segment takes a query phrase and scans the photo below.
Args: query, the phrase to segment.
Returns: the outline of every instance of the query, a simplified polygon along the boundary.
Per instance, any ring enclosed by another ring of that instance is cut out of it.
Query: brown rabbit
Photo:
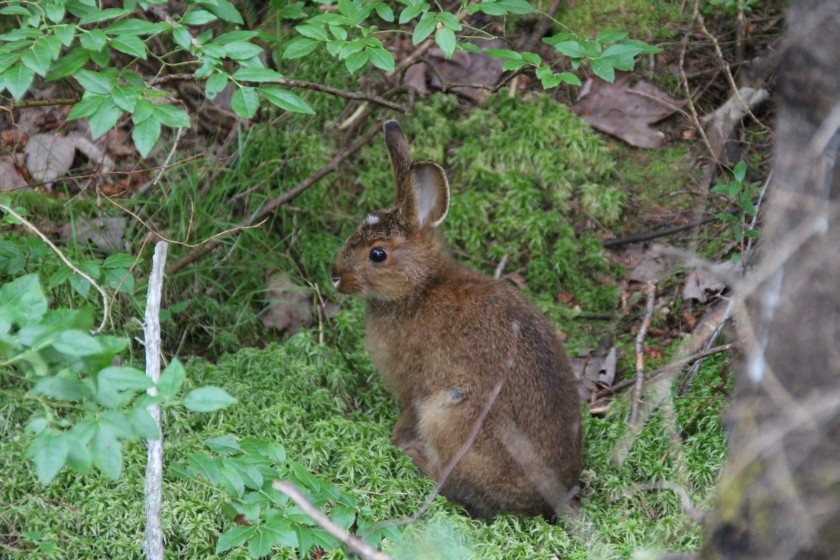
[[[412,160],[399,123],[390,120],[383,126],[396,186],[394,207],[368,215],[339,252],[331,273],[338,292],[362,296],[368,300],[366,339],[369,354],[398,402],[400,412],[391,441],[412,458],[422,473],[437,479],[463,448],[467,449],[440,489],[444,496],[466,507],[471,515],[489,518],[500,512],[549,517],[566,510],[582,469],[581,407],[572,370],[555,332],[540,312],[512,287],[454,262],[447,251],[439,228],[448,213],[449,187],[444,170],[434,162]],[[466,447],[475,429],[479,429],[470,447]]]

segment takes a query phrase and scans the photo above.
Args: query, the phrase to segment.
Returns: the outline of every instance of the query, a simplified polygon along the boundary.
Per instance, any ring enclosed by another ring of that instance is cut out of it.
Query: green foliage
[[[132,367],[111,365],[118,354],[128,346],[127,340],[111,336],[91,336],[92,316],[89,310],[50,309],[37,274],[26,274],[0,287],[0,378],[29,388],[28,397],[38,402],[43,410],[29,419],[25,429],[32,437],[25,454],[33,461],[39,481],[44,484],[51,482],[64,467],[86,475],[94,467],[109,478],[118,479],[123,471],[123,442],[160,438],[158,427],[146,409],[153,404],[171,405],[175,403],[184,375],[180,363],[175,359],[162,374],[157,397],[145,393],[155,385],[143,372]],[[234,402],[222,389],[195,389],[182,402],[189,410],[204,411],[215,410]]]
[[[231,435],[222,435],[204,442],[216,455],[190,454],[185,463],[175,465],[172,472],[178,476],[202,479],[225,489],[231,501],[224,506],[230,517],[240,516],[249,522],[249,526],[234,525],[220,536],[215,549],[219,553],[247,544],[251,558],[258,558],[266,555],[276,545],[297,550],[301,558],[305,557],[314,546],[327,551],[338,547],[340,543],[321,528],[286,496],[271,487],[274,480],[289,480],[338,526],[347,532],[357,524],[364,529],[367,525],[357,517],[358,499],[335,485],[311,475],[299,464],[287,458],[285,450],[279,443],[251,437],[239,439]],[[393,528],[384,532],[380,531],[369,541],[373,544],[386,535],[393,538],[400,536]]]
[[[760,234],[753,227],[757,209],[752,199],[757,195],[758,185],[745,183],[747,168],[746,162],[740,161],[733,169],[731,178],[727,180],[720,180],[709,190],[713,193],[720,194],[736,204],[741,214],[737,216],[729,212],[722,212],[716,215],[719,219],[730,224],[730,232],[737,243],[743,245],[746,238],[757,238]],[[733,252],[732,258],[737,261],[740,257],[741,252]]]

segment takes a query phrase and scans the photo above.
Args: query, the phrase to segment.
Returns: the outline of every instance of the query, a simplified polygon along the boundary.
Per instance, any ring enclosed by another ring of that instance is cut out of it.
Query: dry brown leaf
[[[589,355],[584,355],[570,358],[572,369],[578,384],[578,389],[581,399],[590,402],[600,388],[612,386],[615,379],[617,359],[617,351],[614,345],[605,356],[601,357]]]
[[[27,183],[24,179],[18,172],[13,160],[10,156],[0,156],[0,191],[5,191],[19,189],[27,186]]]
[[[125,230],[129,221],[124,217],[98,217],[89,220],[83,219],[77,221],[73,224],[69,223],[62,226],[58,231],[60,238],[66,242],[72,240],[80,244],[91,243],[104,253],[130,252],[125,242]]]
[[[267,294],[270,304],[260,317],[263,325],[267,328],[286,333],[294,333],[302,327],[311,324],[313,319],[312,306],[312,293],[309,288],[297,285],[287,273],[275,271],[268,274],[266,278]]]
[[[628,277],[629,280],[633,282],[645,283],[650,281],[659,283],[672,272],[676,265],[676,259],[667,252],[668,246],[664,244],[653,244],[643,252],[641,258],[633,268]]]
[[[59,136],[52,134],[37,134],[30,137],[25,149],[27,168],[35,181],[46,183],[49,188],[54,180],[66,173],[72,165],[77,151],[83,154],[104,173],[110,172],[113,168],[113,162],[102,149],[77,132],[66,136]]]
[[[495,86],[502,74],[502,62],[494,59],[483,53],[471,53],[464,51],[455,52],[451,59],[446,59],[440,49],[435,47],[429,50],[425,58],[426,62],[415,64],[406,71],[405,83],[422,95],[428,93],[432,89],[442,89],[441,78],[445,84],[460,83],[477,84],[487,86]],[[452,88],[451,91],[479,104],[489,93],[487,89],[473,88]],[[504,48],[504,44],[498,40],[475,42],[483,49]]]
[[[664,119],[681,108],[684,103],[671,97],[654,85],[643,80],[631,85],[633,75],[629,73],[617,72],[613,84],[597,78],[588,79],[581,89],[578,99],[572,108],[594,128],[618,138],[633,146],[647,148],[660,147],[665,135],[649,126]]]
[[[700,301],[702,303],[708,300],[707,294],[719,292],[726,288],[727,284],[725,279],[733,276],[739,268],[739,264],[728,260],[717,263],[709,267],[698,268],[689,273],[685,279],[683,291],[683,299],[688,300],[692,299]]]

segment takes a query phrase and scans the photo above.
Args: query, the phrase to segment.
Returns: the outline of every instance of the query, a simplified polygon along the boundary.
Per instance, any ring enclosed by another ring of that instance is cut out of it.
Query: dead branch
[[[376,550],[359,539],[349,534],[334,523],[302,494],[291,481],[274,481],[272,487],[276,490],[286,495],[308,516],[329,534],[341,542],[351,554],[359,556],[367,560],[391,560],[389,556]]]
[[[711,146],[703,128],[692,97],[685,71],[685,56],[690,32],[687,31],[682,38],[678,64],[680,81],[682,87],[684,91],[684,95],[696,128],[710,154],[713,164],[717,164],[718,160],[717,156]],[[699,10],[699,0],[695,0],[694,5],[694,13],[697,14]],[[712,173],[707,173],[709,182],[712,177]]]
[[[149,560],[162,560],[164,555],[161,513],[162,500],[163,450],[163,433],[160,420],[160,404],[152,404],[147,409],[157,425],[160,436],[158,440],[148,440],[146,477],[145,482],[145,507],[146,515],[145,538],[145,550]],[[169,244],[162,240],[156,244],[149,281],[144,323],[144,341],[146,360],[146,374],[155,384],[160,380],[160,355],[161,351],[160,314],[163,274]],[[156,387],[150,387],[147,392],[153,397],[157,394]]]
[[[233,232],[249,227],[253,227],[267,218],[279,207],[289,202],[315,184],[324,177],[336,171],[342,163],[371,141],[374,136],[380,132],[381,127],[377,125],[346,149],[336,154],[329,163],[284,193],[269,200],[262,208],[236,228],[219,234],[207,242],[195,247],[188,253],[171,264],[166,273],[171,275],[216,249],[221,244],[220,238]]]
[[[647,299],[645,312],[635,343],[635,354],[636,374],[629,423],[634,426],[638,420],[638,414],[644,386],[644,340],[653,315],[656,287],[654,282],[650,281],[646,283],[645,290]]]
[[[0,210],[4,211],[16,219],[28,229],[37,235],[74,273],[78,274],[87,281],[99,292],[102,297],[103,307],[103,316],[99,327],[92,331],[92,334],[97,334],[103,330],[110,316],[110,311],[109,296],[99,284],[91,277],[82,271],[72,263],[54,243],[34,225],[8,206],[0,203]]]
[[[533,31],[519,47],[519,51],[531,51],[538,43],[547,32],[551,29],[554,15],[556,14],[561,4],[561,0],[554,0],[545,13],[542,18]]]
[[[13,111],[21,109],[68,105],[73,105],[79,102],[81,98],[58,98],[56,99],[49,99],[28,101],[19,103],[13,103],[8,106],[8,108],[4,107],[3,110]]]

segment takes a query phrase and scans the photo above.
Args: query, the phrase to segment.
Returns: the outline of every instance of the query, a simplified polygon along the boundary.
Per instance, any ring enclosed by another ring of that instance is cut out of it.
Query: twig
[[[151,404],[147,409],[157,425],[160,436],[157,440],[148,440],[146,477],[145,482],[145,510],[146,514],[145,543],[146,554],[149,560],[162,560],[164,555],[161,513],[162,497],[163,449],[163,434],[160,419],[160,404]],[[146,360],[146,374],[155,384],[160,380],[160,356],[161,348],[160,315],[161,299],[164,269],[169,243],[160,240],[155,246],[148,288],[144,324],[144,341]],[[150,387],[147,392],[153,397],[157,394],[156,387]]]
[[[678,65],[680,78],[680,82],[683,88],[685,97],[696,128],[710,154],[713,164],[718,164],[718,158],[709,141],[702,125],[692,97],[685,71],[685,55],[688,43],[689,31],[686,31],[681,41],[681,47]],[[699,14],[699,0],[695,0],[694,7],[694,14]],[[713,173],[709,173],[709,179],[710,181]]]
[[[508,262],[509,258],[508,254],[504,254],[502,258],[496,267],[494,274],[494,278],[497,279],[501,278],[502,272],[503,274],[504,269]]]
[[[728,351],[736,347],[733,343],[729,343],[712,348],[708,350],[672,362],[648,375],[649,380],[657,379],[662,375],[676,371],[680,371],[685,366],[696,361],[717,353]],[[635,379],[629,379],[598,391],[595,395],[596,399],[613,395],[635,383]]]
[[[156,186],[160,180],[163,174],[166,170],[168,165],[177,149],[179,143],[185,129],[183,128],[178,128],[172,147],[155,179],[151,183],[148,188],[152,188]],[[141,190],[146,190],[145,188]]]
[[[391,560],[389,556],[376,550],[359,539],[351,535],[339,527],[309,501],[297,488],[291,481],[274,481],[272,487],[276,490],[286,495],[309,517],[329,534],[344,544],[350,553],[361,557],[367,560]]]
[[[73,105],[79,102],[81,99],[71,98],[58,98],[56,99],[35,100],[12,104],[8,108],[3,107],[4,110],[12,111],[22,109],[45,107],[54,106]]]
[[[655,296],[656,291],[654,282],[650,281],[646,283],[645,289],[647,300],[645,312],[635,343],[635,356],[636,374],[629,423],[633,425],[637,424],[639,408],[641,401],[644,384],[644,339],[652,318],[654,308]]]
[[[280,206],[289,202],[323,178],[337,170],[341,164],[369,142],[379,132],[381,127],[375,125],[370,131],[345,150],[336,154],[328,164],[281,195],[270,199],[261,209],[235,229],[222,233],[227,233],[248,227],[254,227],[255,223],[268,217]],[[217,234],[211,241],[195,247],[188,253],[171,264],[166,272],[171,275],[206,255],[217,248],[221,243]]]
[[[51,241],[34,225],[8,206],[0,203],[0,209],[12,216],[34,233],[55,252],[60,259],[75,273],[79,275],[86,280],[99,292],[102,297],[103,307],[103,316],[99,327],[92,331],[92,334],[97,334],[104,329],[110,315],[109,296],[98,283],[91,277],[82,271],[71,262],[55,244]]]
[[[620,238],[611,239],[602,241],[602,246],[606,248],[612,247],[649,240],[677,233],[712,222],[718,219],[717,215],[711,215],[687,224],[636,234]],[[730,212],[736,212],[741,209],[739,207],[731,210]]]
[[[337,88],[323,84],[299,80],[281,78],[280,79],[265,82],[261,82],[265,84],[271,84],[294,88],[307,89],[329,94],[338,97],[354,100],[366,101],[386,107],[404,114],[409,112],[409,110],[397,103],[388,100],[376,95],[367,94],[362,92],[353,92]],[[149,86],[164,85],[170,82],[181,81],[199,81],[203,78],[197,78],[194,74],[188,73],[172,74],[153,79],[149,82]]]
[[[533,31],[521,45],[518,50],[521,52],[524,51],[531,51],[551,28],[553,18],[560,6],[562,0],[554,0],[545,13],[542,18]]]

